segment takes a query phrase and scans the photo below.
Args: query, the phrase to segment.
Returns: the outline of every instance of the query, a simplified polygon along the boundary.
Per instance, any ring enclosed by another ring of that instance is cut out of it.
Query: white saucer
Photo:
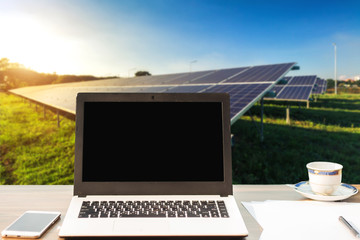
[[[292,187],[293,187],[295,191],[310,199],[322,201],[338,201],[346,199],[358,193],[358,189],[348,184],[342,183],[336,191],[330,195],[327,196],[323,195],[318,195],[316,194],[312,191],[308,181],[303,181],[293,185],[288,185]]]

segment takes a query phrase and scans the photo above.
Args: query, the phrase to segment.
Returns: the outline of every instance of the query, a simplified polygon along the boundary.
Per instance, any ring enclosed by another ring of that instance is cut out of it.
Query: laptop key
[[[174,211],[168,211],[168,217],[176,217],[176,212]]]
[[[199,205],[200,204],[199,201],[192,201],[192,205]]]
[[[118,213],[116,212],[111,212],[110,214],[110,218],[117,218],[118,217]]]
[[[226,218],[230,217],[229,216],[229,215],[226,208],[225,203],[224,201],[217,201],[217,202],[219,208],[220,216]]]
[[[200,214],[196,213],[198,212],[192,211],[187,211],[187,217],[200,217]]]
[[[109,213],[108,212],[104,212],[100,214],[100,218],[105,218],[109,217]]]
[[[181,211],[178,211],[177,214],[178,217],[185,217],[185,212]]]
[[[201,216],[205,218],[209,218],[210,217],[210,213],[208,212],[203,212],[202,211]]]
[[[211,212],[211,217],[215,217],[218,218],[219,216],[219,215],[218,211],[211,211],[210,214]]]

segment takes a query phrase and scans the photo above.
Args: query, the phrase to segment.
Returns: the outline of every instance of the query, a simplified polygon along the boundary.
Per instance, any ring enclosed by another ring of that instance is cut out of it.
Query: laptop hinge
[[[220,195],[220,197],[228,197],[230,195]]]
[[[86,198],[86,195],[78,195],[78,198]]]

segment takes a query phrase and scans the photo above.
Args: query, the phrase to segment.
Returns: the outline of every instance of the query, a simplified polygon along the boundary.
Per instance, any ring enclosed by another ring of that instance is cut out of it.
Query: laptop
[[[59,233],[60,237],[201,237],[231,238],[247,236],[248,232],[232,193],[232,177],[229,94],[223,93],[80,93],[77,95],[74,185],[74,194]]]

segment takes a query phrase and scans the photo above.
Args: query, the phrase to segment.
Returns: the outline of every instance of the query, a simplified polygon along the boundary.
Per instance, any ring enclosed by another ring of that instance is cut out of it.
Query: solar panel
[[[327,80],[323,79],[323,86],[322,93],[325,93],[327,90]]]
[[[310,86],[288,86],[283,88],[279,95],[276,96],[276,99],[289,100],[303,100],[305,101],[309,99],[311,94],[312,88],[314,87]]]
[[[166,81],[170,81],[179,78],[187,74],[181,73],[177,73],[175,74],[157,75],[152,76],[147,79],[144,79],[144,81],[142,81],[142,84],[147,85],[157,85],[166,84]],[[138,78],[137,76],[135,79]]]
[[[316,89],[315,84],[317,78],[316,75],[311,75],[307,76],[293,76],[285,77],[284,79],[288,83],[284,85],[275,85],[271,90],[271,91],[277,93],[276,97],[272,98],[266,98],[266,100],[275,100],[308,101],[313,90]]]
[[[326,92],[327,85],[327,81],[323,79],[317,78],[315,85],[315,86],[312,93],[315,94],[322,94]]]
[[[217,93],[226,92],[230,94],[230,106],[231,110],[230,113],[232,121],[237,117],[243,115],[253,104],[259,100],[263,96],[260,94],[265,94],[266,90],[273,84],[269,83],[264,83],[262,84],[226,84],[216,85],[205,90],[204,92],[213,93]]]
[[[247,67],[241,67],[243,68],[224,69],[213,72],[210,74],[196,79],[192,81],[191,80],[191,84],[208,83],[218,83],[223,81],[235,75],[240,73],[245,70],[249,68]]]
[[[169,88],[164,92],[177,93],[195,93],[200,92],[211,86],[212,85],[189,85],[185,86],[177,86]]]
[[[319,78],[317,78],[313,89],[312,92],[312,94],[321,94],[323,89],[323,80]]]
[[[276,81],[284,75],[284,72],[287,72],[286,68],[287,69],[291,68],[295,63],[289,63],[285,64],[278,64],[270,65],[258,66],[250,67],[238,75],[235,76],[225,81],[226,83],[245,82],[274,82]]]
[[[277,94],[281,92],[281,90],[286,86],[282,85],[276,85],[270,90],[276,93]]]
[[[325,79],[321,79],[322,81],[322,91],[321,92],[322,94],[326,92],[327,88],[327,81]]]
[[[181,73],[130,78],[120,78],[94,81],[70,83],[13,89],[12,92],[34,101],[56,108],[68,113],[75,114],[76,95],[80,92],[174,92],[194,93],[199,92],[226,92],[230,94],[231,104],[231,121],[232,123],[243,114],[257,101],[266,94],[270,87],[282,78],[297,63],[286,63],[282,64],[278,64],[217,70],[212,70],[187,73]]]
[[[289,82],[292,77],[284,77],[283,79],[287,82]]]
[[[167,81],[172,81],[178,78],[180,78],[187,75],[187,73],[177,73],[175,74],[158,75],[150,76],[143,76],[127,78],[120,78],[116,79],[119,81],[112,83],[116,85],[126,86],[149,85],[161,85],[166,84]]]
[[[315,76],[317,75],[313,75],[309,76],[299,76],[291,77],[291,79],[289,80],[287,85],[290,86],[310,86],[314,85],[317,77]]]
[[[203,77],[215,71],[213,70],[209,71],[194,72],[182,75],[182,76],[169,81],[165,81],[166,84],[184,84],[201,77]]]
[[[85,81],[77,83],[75,82],[71,84],[73,84],[77,86],[100,86],[99,81],[101,81],[102,85],[107,86],[130,86],[143,85],[150,81],[152,77],[153,76],[139,76],[141,77],[131,78],[117,78],[101,80],[91,81]]]

